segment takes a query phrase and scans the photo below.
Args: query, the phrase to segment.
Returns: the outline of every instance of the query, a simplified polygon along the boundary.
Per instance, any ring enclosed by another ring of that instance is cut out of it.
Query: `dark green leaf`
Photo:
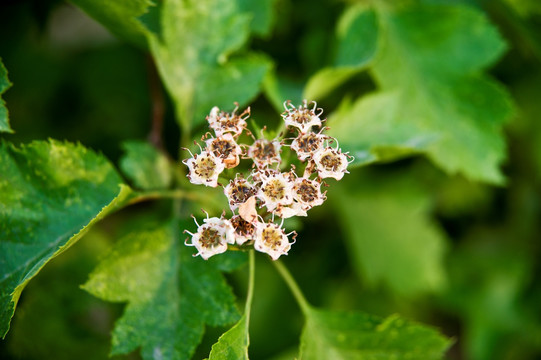
[[[11,133],[13,132],[9,125],[8,111],[5,105],[4,101],[1,97],[2,94],[10,88],[12,84],[10,82],[7,76],[7,71],[0,58],[0,132],[6,132]]]
[[[301,339],[300,360],[333,360],[350,359],[375,360],[380,359],[409,360],[419,360],[442,359],[445,351],[450,346],[450,341],[431,328],[405,320],[396,315],[386,318],[382,318],[357,312],[334,312],[310,308],[306,314],[306,322]]]
[[[372,151],[373,147],[386,146],[403,147],[403,153],[422,150],[435,163],[449,173],[461,173],[472,179],[501,184],[504,180],[499,167],[507,154],[501,126],[512,114],[511,99],[502,87],[480,72],[500,57],[506,46],[497,31],[479,11],[459,5],[419,5],[397,10],[379,9],[380,22],[385,29],[377,62],[373,65],[372,70],[381,90],[378,94],[358,100],[350,110],[336,117],[332,123],[334,137],[346,139],[340,143],[351,152]]]
[[[261,0],[257,1],[247,0],[238,0],[240,11],[248,13],[251,17],[250,25],[252,33],[262,36],[268,36],[273,28],[275,14],[274,7],[277,0]]]
[[[132,191],[126,187],[118,188],[122,181],[110,163],[103,157],[81,146],[52,140],[48,142],[35,142],[18,148],[6,143],[1,144],[0,151],[0,211],[0,335],[5,336],[17,302],[24,287],[40,270],[47,262],[67,249],[86,233],[91,226],[121,205]]]
[[[146,35],[151,31],[137,18],[149,13],[150,8],[156,6],[153,0],[117,0],[113,1],[103,0],[69,0],[106,27],[114,34],[139,46],[145,48],[147,47]]]
[[[125,175],[130,179],[137,188],[146,190],[167,188],[171,185],[172,173],[171,164],[165,155],[147,142],[130,141],[123,144],[126,153],[120,161],[120,166]]]
[[[430,205],[429,196],[410,178],[393,176],[391,180],[378,177],[361,178],[355,182],[351,181],[348,186],[342,186],[339,192],[334,193],[336,200],[335,204],[348,236],[348,244],[354,265],[360,276],[373,284],[383,282],[396,292],[405,295],[412,295],[422,292],[439,290],[446,283],[443,267],[443,257],[446,247],[442,232],[429,217]]]
[[[229,261],[230,265],[224,264],[226,253],[219,259],[213,258],[208,261],[192,257],[193,249],[182,244],[178,238],[179,230],[175,222],[155,224],[143,222],[119,240],[111,252],[91,275],[89,280],[83,287],[92,294],[105,300],[117,302],[128,302],[123,317],[117,321],[113,335],[112,354],[128,353],[140,347],[143,359],[188,359],[203,336],[205,324],[216,326],[228,325],[238,319],[238,311],[235,306],[234,296],[221,274],[221,269],[236,265],[240,259]]]
[[[378,38],[379,32],[376,14],[373,9],[362,4],[357,4],[346,10],[340,19],[337,30],[337,52],[334,61],[333,67],[327,67],[316,73],[309,81],[304,91],[304,97],[308,99],[319,99],[331,92],[344,82],[354,75],[363,70],[372,62],[376,54],[378,46]]]

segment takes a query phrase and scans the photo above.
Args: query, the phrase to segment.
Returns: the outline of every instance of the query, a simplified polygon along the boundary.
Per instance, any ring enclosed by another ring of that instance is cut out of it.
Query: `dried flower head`
[[[254,240],[256,235],[256,225],[243,219],[240,215],[236,215],[231,218],[231,223],[234,229],[235,242],[239,245],[241,245],[248,241]]]
[[[194,221],[198,227],[196,233],[192,233],[186,230],[184,231],[191,235],[191,243],[189,243],[187,238],[185,244],[189,246],[195,246],[198,251],[194,256],[200,255],[205,260],[212,256],[227,251],[227,243],[234,243],[235,239],[234,235],[234,230],[229,220],[214,217],[209,219],[208,214],[202,225],[198,224],[194,217]]]
[[[286,101],[284,104],[285,111],[282,115],[285,122],[286,126],[291,126],[299,129],[301,133],[307,133],[314,126],[320,127],[322,125],[322,121],[320,117],[323,111],[321,108],[317,108],[317,104],[314,100],[310,103],[314,105],[309,109],[307,100],[304,100],[302,104],[298,108],[292,105],[290,101]]]
[[[321,184],[317,181],[308,179],[303,177],[296,179],[295,184],[293,188],[294,199],[300,203],[303,208],[307,210],[315,206],[319,206],[326,200],[326,196],[321,193]]]
[[[282,255],[286,255],[294,242],[290,243],[288,237],[288,235],[295,234],[295,232],[288,234],[286,234],[284,230],[281,226],[271,222],[267,223],[258,223],[256,227],[256,234],[254,246],[255,250],[266,253],[271,256],[272,260],[277,260]]]
[[[226,168],[233,168],[239,164],[239,157],[242,152],[240,147],[230,133],[226,133],[216,138],[212,137],[206,140],[205,140],[207,152],[208,151],[212,152],[215,156],[219,158],[223,161]]]
[[[273,210],[277,207],[292,204],[293,200],[293,182],[287,173],[280,173],[272,172],[268,174],[262,174],[262,182],[257,195],[269,211]]]
[[[252,159],[257,168],[263,168],[275,163],[278,164],[281,162],[281,158],[280,154],[281,150],[281,142],[274,140],[258,139],[249,147],[247,153],[248,157]]]
[[[315,161],[317,171],[320,178],[327,178],[332,177],[339,181],[343,177],[345,173],[348,173],[347,168],[349,161],[347,154],[342,153],[340,149],[335,149],[328,147],[315,153],[313,157],[314,163]]]
[[[248,108],[243,112],[240,115],[236,114],[238,107],[238,103],[235,103],[236,107],[231,114],[222,111],[217,107],[212,108],[210,113],[206,118],[208,122],[210,127],[215,131],[216,136],[220,136],[226,133],[231,133],[237,138],[247,126],[246,120],[250,117],[250,108]]]
[[[225,165],[222,160],[215,156],[212,152],[207,151],[203,151],[199,154],[194,154],[191,158],[183,160],[183,162],[189,169],[187,176],[192,184],[201,184],[212,187],[218,186],[218,178],[225,168]]]
[[[295,151],[299,160],[304,161],[307,159],[312,157],[314,153],[318,151],[323,147],[325,140],[331,138],[320,133],[314,133],[311,132],[307,133],[301,133],[295,138],[291,144],[291,149]]]
[[[238,177],[230,181],[228,185],[224,189],[224,193],[227,197],[230,208],[233,211],[238,208],[241,204],[245,203],[249,198],[257,194],[257,189],[252,184],[242,177]]]

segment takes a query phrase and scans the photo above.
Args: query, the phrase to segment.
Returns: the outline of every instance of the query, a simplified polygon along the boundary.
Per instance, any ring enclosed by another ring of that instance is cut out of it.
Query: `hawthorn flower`
[[[233,227],[235,240],[238,245],[241,245],[248,241],[255,239],[256,233],[256,225],[245,220],[239,215],[234,215],[230,221]]]
[[[257,223],[255,240],[254,245],[255,250],[266,253],[271,256],[272,260],[277,260],[282,255],[287,255],[294,241],[290,243],[288,237],[291,234],[297,234],[293,232],[287,235],[281,226],[271,222],[268,223]]]
[[[318,181],[307,179],[309,178],[297,178],[294,185],[293,189],[293,193],[294,199],[300,203],[305,210],[307,210],[315,206],[322,205],[326,198],[325,194],[322,194],[320,189],[321,185]]]
[[[322,124],[322,120],[319,118],[323,111],[321,108],[317,108],[317,103],[314,101],[312,101],[313,107],[309,108],[306,100],[304,100],[302,104],[297,108],[288,101],[287,100],[284,104],[285,111],[282,116],[285,122],[286,126],[290,126],[295,127],[299,129],[301,133],[306,133],[314,126],[320,127]]]
[[[238,208],[241,204],[245,203],[250,197],[255,195],[257,191],[256,188],[245,179],[241,177],[230,181],[228,185],[224,189],[224,194],[226,195],[231,211],[233,211]]]
[[[209,218],[207,213],[207,218],[203,220],[205,224],[199,225],[194,216],[194,221],[198,227],[196,233],[192,233],[186,230],[184,232],[191,235],[191,243],[189,243],[187,238],[184,245],[191,246],[195,246],[198,251],[194,256],[200,255],[203,259],[207,260],[211,256],[225,252],[227,249],[227,244],[235,242],[233,227],[229,220],[215,217]]]
[[[239,164],[239,156],[242,152],[240,147],[230,133],[226,133],[222,135],[215,138],[213,136],[209,139],[205,140],[206,146],[206,150],[211,152],[217,157],[223,160],[224,164],[226,168],[233,168]]]
[[[308,132],[310,133],[300,133],[293,141],[290,146],[291,149],[295,151],[299,160],[304,161],[312,156],[316,152],[322,148],[324,144],[324,141],[330,138],[329,136],[318,133]]]
[[[347,154],[342,153],[340,149],[335,149],[328,147],[315,153],[313,157],[314,163],[315,161],[317,171],[320,178],[327,178],[331,177],[337,180],[341,180],[345,173],[348,173],[347,168],[349,161]]]
[[[279,206],[285,206],[293,203],[293,182],[288,173],[269,172],[268,175],[264,174],[261,175],[262,179],[262,183],[257,195],[264,204],[268,211],[272,211]]]
[[[347,172],[347,167],[353,158],[339,149],[336,139],[322,133],[329,128],[321,126],[325,120],[320,118],[323,110],[318,108],[316,103],[304,100],[299,107],[293,106],[290,101],[284,102],[285,112],[281,115],[287,127],[295,127],[298,131],[296,137],[282,139],[282,134],[271,140],[264,139],[263,130],[260,139],[256,139],[248,129],[246,133],[254,139],[251,145],[239,143],[240,136],[246,127],[246,121],[250,114],[250,107],[238,116],[238,103],[231,114],[224,112],[215,106],[206,118],[215,135],[208,133],[202,139],[207,147],[198,154],[194,155],[190,152],[191,158],[182,161],[189,169],[188,177],[192,183],[215,187],[219,185],[218,177],[224,170],[236,167],[241,159],[250,159],[253,163],[251,169],[245,173],[239,171],[231,177],[228,171],[223,176],[228,176],[229,182],[223,190],[233,215],[229,220],[224,218],[225,210],[220,218],[209,218],[208,214],[202,225],[197,224],[198,228],[194,234],[187,231],[191,236],[191,240],[186,238],[186,245],[196,247],[198,251],[194,256],[200,255],[204,259],[226,251],[231,243],[242,249],[253,247],[256,251],[268,253],[273,260],[288,253],[296,236],[295,231],[287,234],[282,227],[284,219],[296,216],[307,216],[307,211],[314,207],[322,204],[326,199],[326,193],[321,192],[321,179],[331,177],[340,180]],[[306,163],[299,170],[292,164],[284,164],[281,155],[282,146],[289,146],[299,160]],[[275,216],[283,220],[280,226],[274,223]],[[294,234],[292,243],[287,237]],[[312,131],[312,127],[319,127],[319,131]],[[281,171],[289,166],[290,171]],[[296,173],[302,170],[302,177]],[[313,179],[316,172],[319,178]],[[272,221],[264,222],[270,217]]]
[[[222,160],[215,156],[212,152],[206,151],[202,151],[199,155],[195,154],[190,158],[182,161],[189,169],[189,173],[187,176],[192,184],[202,184],[206,186],[214,187],[218,186],[218,178],[225,168],[225,165]]]
[[[208,122],[210,127],[215,131],[216,136],[220,136],[226,133],[231,133],[237,138],[247,126],[246,120],[250,117],[250,109],[249,107],[243,112],[239,115],[235,114],[238,109],[238,103],[235,103],[236,107],[231,114],[222,111],[217,107],[212,108],[210,113],[206,118]]]
[[[266,167],[274,163],[280,164],[281,160],[280,152],[281,150],[281,142],[274,140],[258,139],[249,147],[247,153],[248,157],[252,159],[257,167],[260,168]]]

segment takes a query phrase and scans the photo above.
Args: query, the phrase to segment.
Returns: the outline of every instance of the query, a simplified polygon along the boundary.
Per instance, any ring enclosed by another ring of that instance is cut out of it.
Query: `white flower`
[[[288,218],[295,216],[307,216],[307,214],[306,209],[304,209],[301,203],[295,201],[291,204],[287,206],[278,206],[272,213],[276,215],[283,219]]]
[[[257,191],[255,187],[244,178],[240,177],[230,181],[228,185],[224,189],[224,194],[226,195],[231,211],[233,211],[238,208],[241,204],[245,203],[250,197],[256,195]]]
[[[200,255],[205,260],[214,255],[226,252],[228,243],[234,243],[234,229],[231,223],[227,220],[220,218],[208,218],[208,213],[203,225],[199,225],[194,217],[194,221],[198,227],[196,233],[192,233],[186,230],[184,231],[191,235],[191,243],[187,243],[188,239],[186,239],[185,245],[190,246],[195,246],[198,251],[194,256]]]
[[[326,195],[321,193],[321,185],[319,182],[305,178],[297,178],[294,185],[293,190],[293,195],[295,200],[302,204],[303,209],[307,210],[315,206],[321,205],[326,199]]]
[[[320,127],[322,124],[322,120],[319,118],[323,111],[321,108],[317,108],[317,105],[315,101],[312,101],[313,106],[312,108],[308,108],[307,100],[303,100],[303,103],[297,108],[288,101],[287,100],[284,104],[285,111],[282,116],[285,122],[286,126],[290,126],[295,127],[299,129],[301,133],[307,133],[314,126]]]
[[[268,209],[268,211],[273,211],[276,207],[288,205],[293,203],[293,182],[290,177],[290,173],[269,172],[269,175],[263,174],[261,175],[262,183],[257,195]]]
[[[310,132],[305,134],[301,133],[294,139],[290,146],[296,153],[299,160],[303,161],[312,156],[312,155],[323,147],[324,141],[330,139],[329,136],[318,133],[314,133]]]
[[[262,168],[270,165],[274,163],[281,163],[281,158],[280,154],[281,148],[281,142],[274,140],[258,139],[249,147],[247,153],[248,157],[252,159],[258,168]]]
[[[212,107],[210,114],[206,118],[208,122],[210,127],[215,131],[216,136],[220,136],[226,133],[231,133],[237,138],[247,126],[246,120],[250,117],[250,108],[247,108],[244,112],[239,115],[235,114],[238,109],[238,103],[235,103],[236,107],[231,114],[222,111],[221,113],[218,107]]]
[[[271,222],[269,223],[257,223],[256,228],[256,233],[254,245],[255,250],[269,254],[273,260],[277,260],[282,255],[286,255],[294,242],[290,243],[288,237],[289,234],[285,234],[284,229],[280,226]]]
[[[248,241],[255,239],[256,233],[256,228],[255,224],[253,224],[245,220],[239,215],[234,215],[230,221],[233,227],[235,240],[238,245],[241,245]]]
[[[206,150],[212,152],[215,156],[219,158],[223,161],[226,168],[233,168],[239,164],[239,156],[242,152],[240,147],[230,133],[226,133],[216,138],[211,137],[210,139],[205,140],[206,146]]]
[[[327,147],[315,153],[313,157],[314,163],[315,161],[317,171],[320,178],[327,178],[331,177],[337,180],[341,180],[345,173],[349,173],[347,170],[348,163],[349,163],[347,154],[341,152],[340,149],[334,149],[330,147]]]
[[[191,158],[183,160],[183,162],[189,169],[187,176],[192,184],[203,184],[207,186],[214,187],[218,186],[218,178],[220,174],[225,168],[223,161],[218,158],[212,153],[208,151],[203,151],[199,154],[194,154]]]

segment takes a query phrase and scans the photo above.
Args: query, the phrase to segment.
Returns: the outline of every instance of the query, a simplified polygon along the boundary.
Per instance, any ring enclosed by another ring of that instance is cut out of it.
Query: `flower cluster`
[[[213,187],[222,186],[233,216],[229,219],[225,219],[225,212],[219,217],[206,217],[200,226],[194,218],[198,230],[194,233],[185,231],[192,236],[186,240],[186,245],[195,246],[198,251],[194,256],[200,255],[204,259],[226,251],[229,245],[238,247],[253,246],[258,251],[267,253],[275,260],[288,253],[296,236],[295,232],[287,233],[283,228],[283,219],[295,216],[307,216],[307,211],[322,204],[326,199],[326,192],[321,191],[322,185],[327,186],[322,180],[327,178],[342,179],[352,158],[348,153],[342,152],[335,139],[323,133],[327,128],[323,126],[322,111],[315,102],[309,103],[305,100],[297,108],[289,101],[285,102],[282,116],[287,131],[293,132],[295,137],[285,138],[280,134],[272,139],[264,138],[264,129],[257,140],[248,129],[246,120],[250,117],[250,108],[237,115],[238,105],[232,113],[225,113],[215,106],[206,118],[214,134],[208,133],[201,139],[205,144],[198,155],[190,153],[191,157],[182,161],[189,169],[187,176],[191,183]],[[252,167],[245,172],[239,172],[224,186],[218,182],[225,170],[239,166],[241,158],[252,160]],[[282,160],[283,149],[289,149],[286,159],[293,157],[297,165]],[[238,143],[243,134],[253,141],[251,145]],[[276,217],[282,218],[279,225],[274,222]],[[303,167],[302,177],[296,172]],[[293,234],[291,243],[289,238]]]

